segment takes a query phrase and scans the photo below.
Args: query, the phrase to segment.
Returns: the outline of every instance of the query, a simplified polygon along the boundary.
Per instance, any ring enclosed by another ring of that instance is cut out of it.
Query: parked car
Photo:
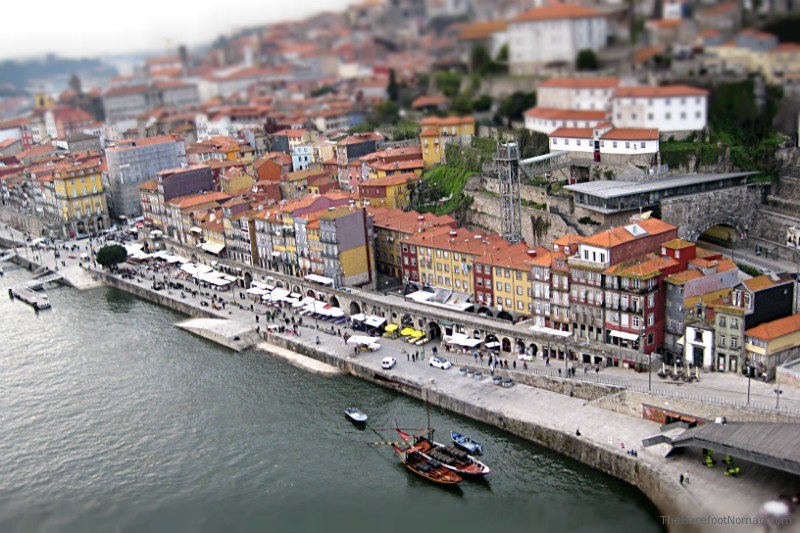
[[[451,362],[446,359],[442,357],[435,356],[430,358],[430,366],[442,369],[448,369],[452,367]]]
[[[390,369],[392,368],[396,365],[397,361],[392,357],[385,357],[381,362],[381,367],[384,369]]]

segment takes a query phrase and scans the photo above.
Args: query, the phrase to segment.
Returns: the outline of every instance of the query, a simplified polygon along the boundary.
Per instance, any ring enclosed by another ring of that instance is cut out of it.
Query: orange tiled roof
[[[667,282],[677,285],[681,285],[689,281],[705,277],[705,274],[698,269],[692,268],[690,269],[684,270],[671,275],[666,278]]]
[[[466,24],[461,27],[458,34],[458,39],[463,41],[480,40],[489,39],[494,33],[503,32],[507,29],[508,21],[504,20],[495,20],[493,21],[479,22],[470,24]]]
[[[788,43],[782,43],[776,46],[769,51],[771,54],[784,53],[800,53],[800,43],[786,42]]]
[[[746,335],[757,338],[761,340],[769,341],[795,332],[800,331],[800,314],[795,314],[769,322],[764,323],[745,331]]]
[[[578,5],[558,4],[552,4],[541,7],[534,8],[524,12],[510,22],[523,22],[553,20],[563,19],[586,18],[591,18],[605,16],[601,12],[592,8]]]
[[[717,5],[702,11],[701,15],[704,17],[710,17],[722,15],[739,8],[739,1],[735,1]]]
[[[637,238],[626,229],[625,225],[607,230],[585,238],[583,244],[607,248],[619,245],[636,239]],[[636,221],[636,224],[646,231],[648,235],[660,234],[677,228],[672,225],[654,218],[644,220]]]
[[[662,28],[666,28],[677,27],[684,23],[682,19],[651,19],[646,21],[647,26]]]
[[[784,280],[777,282],[773,281],[769,275],[763,275],[755,277],[743,281],[743,283],[749,290],[754,291],[759,291],[764,289],[769,288],[784,282]]]
[[[208,193],[194,194],[175,198],[169,201],[168,203],[182,209],[188,208],[206,203],[215,202],[221,202],[231,197],[223,192],[206,192]]]
[[[412,109],[418,109],[423,107],[434,106],[438,106],[447,103],[447,98],[443,96],[420,96],[413,101],[411,105]]]
[[[679,250],[687,248],[694,247],[695,245],[694,243],[684,240],[680,238],[676,238],[661,244],[661,246],[670,249]]]
[[[600,121],[607,119],[607,112],[600,110],[579,110],[552,108],[543,108],[537,106],[525,112],[525,117],[559,120],[575,120]]]
[[[448,117],[428,117],[420,121],[420,126],[424,127],[427,126],[437,127],[444,126],[448,126],[464,124],[470,124],[475,122],[474,117],[468,116],[462,117],[450,116]]]
[[[648,255],[614,265],[605,270],[604,273],[618,276],[642,279],[648,279],[657,275],[666,268],[678,265],[677,261],[671,257],[652,254]]]
[[[366,186],[373,187],[373,186],[384,187],[396,186],[418,180],[419,176],[412,172],[407,173],[395,174],[372,180],[369,180],[361,184],[362,187]]]
[[[589,139],[593,137],[593,128],[576,128],[560,127],[549,134],[549,138],[566,138]]]
[[[582,78],[562,77],[554,77],[539,83],[539,88],[559,88],[582,89],[606,89],[618,87],[620,83],[619,78],[613,77],[586,77]]]
[[[658,129],[640,128],[615,128],[600,136],[601,139],[616,140],[621,140],[625,141],[632,140],[636,141],[643,140],[659,140],[659,133]]]
[[[424,128],[420,134],[420,137],[438,137],[439,133],[436,129],[432,128],[426,128],[425,130]]]
[[[709,91],[685,85],[671,85],[669,86],[654,86],[622,87],[615,92],[614,98],[661,98],[672,97],[695,96],[707,96]]]

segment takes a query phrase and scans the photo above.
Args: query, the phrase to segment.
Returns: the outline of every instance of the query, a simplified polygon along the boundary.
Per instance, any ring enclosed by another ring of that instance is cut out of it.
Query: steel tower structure
[[[514,142],[498,143],[494,161],[499,183],[501,211],[501,236],[512,243],[522,242],[521,229],[520,173],[520,154],[518,144]]]

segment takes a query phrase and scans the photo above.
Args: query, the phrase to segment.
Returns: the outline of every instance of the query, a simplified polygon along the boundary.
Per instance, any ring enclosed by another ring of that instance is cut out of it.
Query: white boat
[[[367,415],[361,412],[358,408],[350,406],[352,407],[347,407],[344,411],[346,418],[347,418],[354,423],[361,424],[366,423],[368,419]]]

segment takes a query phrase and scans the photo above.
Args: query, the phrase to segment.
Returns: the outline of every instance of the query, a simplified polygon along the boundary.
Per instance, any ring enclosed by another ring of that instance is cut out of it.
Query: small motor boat
[[[355,407],[347,407],[344,411],[345,417],[354,423],[359,424],[364,424],[368,421],[368,416]]]
[[[456,445],[457,446],[471,454],[482,454],[483,450],[482,445],[465,435],[463,435],[454,431],[451,431],[451,438]]]

